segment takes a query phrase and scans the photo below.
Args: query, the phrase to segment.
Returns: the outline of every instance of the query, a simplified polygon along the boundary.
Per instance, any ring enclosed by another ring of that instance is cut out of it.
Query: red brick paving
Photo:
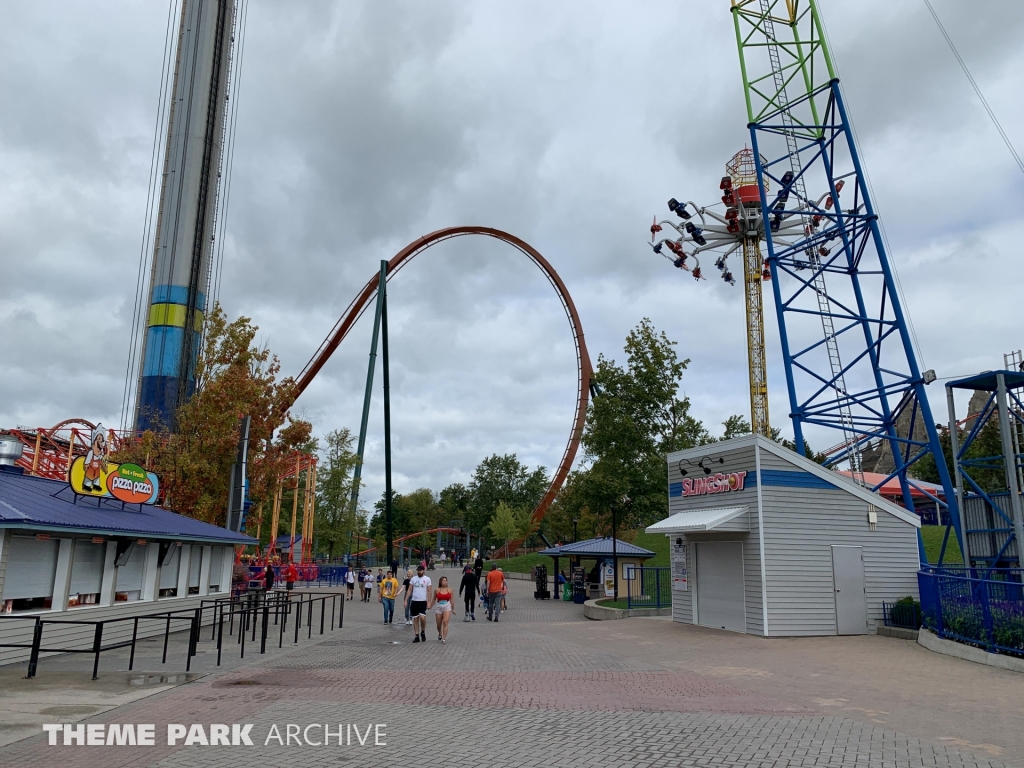
[[[243,679],[259,681],[263,686],[234,686],[237,675],[212,684],[218,692],[244,687],[251,691],[260,688],[269,689],[274,697],[311,701],[408,704],[444,706],[606,711],[710,712],[744,714],[813,714],[815,710],[785,703],[700,676],[669,672],[569,672],[491,673],[448,671],[373,671],[351,670],[275,670],[247,676]]]

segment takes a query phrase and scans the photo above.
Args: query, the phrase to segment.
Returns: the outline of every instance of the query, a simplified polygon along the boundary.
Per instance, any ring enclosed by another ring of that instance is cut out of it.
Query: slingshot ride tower
[[[837,74],[815,0],[732,0],[731,7],[739,55],[760,219],[751,216],[737,192],[722,216],[671,200],[668,206],[685,221],[678,239],[656,243],[674,253],[674,263],[702,277],[696,257],[702,250],[719,249],[719,268],[727,282],[731,277],[724,258],[744,245],[743,225],[757,223],[745,255],[764,238],[766,265],[774,299],[796,450],[805,452],[804,429],[840,430],[843,441],[829,457],[831,465],[848,465],[852,476],[864,484],[861,454],[883,450],[891,456],[891,469],[872,490],[895,478],[900,482],[904,507],[914,510],[914,493],[927,495],[930,503],[949,508],[949,519],[964,547],[956,498],[925,389],[936,374],[920,369],[894,271],[871,196]],[[914,465],[929,455],[934,458],[944,495],[941,500],[915,480]],[[744,279],[754,276],[753,259],[746,258]],[[748,317],[755,303],[748,294]],[[706,227],[692,222],[695,213]]]

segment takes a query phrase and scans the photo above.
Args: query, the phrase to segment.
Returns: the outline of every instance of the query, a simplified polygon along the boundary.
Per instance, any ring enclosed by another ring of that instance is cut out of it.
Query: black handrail
[[[138,636],[139,622],[143,620],[159,620],[165,622],[162,664],[166,663],[169,639],[172,622],[189,621],[186,672],[190,670],[191,660],[197,653],[204,616],[212,614],[210,640],[217,643],[217,666],[221,665],[225,614],[229,623],[228,635],[234,634],[235,615],[238,615],[240,657],[244,658],[246,635],[251,630],[254,643],[258,626],[260,630],[260,654],[265,653],[271,613],[279,630],[279,648],[283,647],[283,638],[288,618],[295,609],[294,643],[298,643],[303,607],[307,608],[307,639],[312,637],[313,602],[321,602],[320,635],[324,633],[327,600],[332,604],[330,630],[334,632],[338,600],[342,605],[336,628],[342,628],[344,612],[344,592],[307,594],[299,593],[299,601],[294,601],[290,592],[276,590],[244,593],[239,597],[203,599],[198,607],[101,620],[47,619],[41,616],[0,616],[4,620],[29,620],[34,622],[31,643],[1,643],[0,647],[30,649],[26,678],[36,677],[40,653],[89,653],[94,655],[92,680],[97,680],[100,657],[103,652],[126,647],[131,647],[128,670],[133,670]],[[48,625],[81,625],[94,627],[92,645],[87,648],[43,647],[43,626]],[[104,645],[103,640],[106,625],[127,622],[133,622],[131,639]]]

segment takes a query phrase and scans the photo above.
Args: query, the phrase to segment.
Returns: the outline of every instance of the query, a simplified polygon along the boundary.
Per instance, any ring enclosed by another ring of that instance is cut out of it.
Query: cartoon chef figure
[[[85,457],[84,479],[82,485],[84,491],[102,493],[104,489],[101,482],[102,472],[106,467],[108,451],[107,436],[102,424],[97,424],[91,434],[90,447]]]

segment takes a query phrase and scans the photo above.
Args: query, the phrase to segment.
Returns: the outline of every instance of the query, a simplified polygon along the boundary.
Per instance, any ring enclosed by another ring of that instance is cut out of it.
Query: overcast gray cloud
[[[650,219],[672,195],[713,203],[724,162],[749,139],[728,2],[313,2],[250,1],[221,300],[230,314],[252,316],[289,373],[297,372],[380,261],[428,230],[467,222],[506,229],[536,246],[562,274],[580,310],[591,353],[620,358],[623,336],[645,315],[680,343],[680,353],[693,361],[684,385],[697,413],[715,432],[726,415],[748,411],[743,311],[740,288],[688,279],[643,245]],[[0,425],[47,425],[73,415],[118,422],[166,19],[166,3],[0,3],[0,328]],[[1011,315],[1023,282],[1018,261],[1024,182],[921,2],[823,2],[825,22],[926,365],[945,377],[998,366],[1003,352],[1024,345]],[[403,270],[390,286],[396,485],[401,490],[465,480],[484,454],[513,451],[532,464],[556,465],[568,436],[576,377],[571,335],[558,301],[541,273],[510,247],[484,239],[462,239],[435,247]],[[935,0],[936,7],[1018,149],[1023,149],[1024,5],[1008,0],[975,5]],[[339,426],[357,427],[371,319],[365,316],[297,406],[323,432]],[[770,387],[775,424],[788,411],[774,319],[768,312]],[[382,477],[379,399],[368,448],[368,496],[380,494]]]

